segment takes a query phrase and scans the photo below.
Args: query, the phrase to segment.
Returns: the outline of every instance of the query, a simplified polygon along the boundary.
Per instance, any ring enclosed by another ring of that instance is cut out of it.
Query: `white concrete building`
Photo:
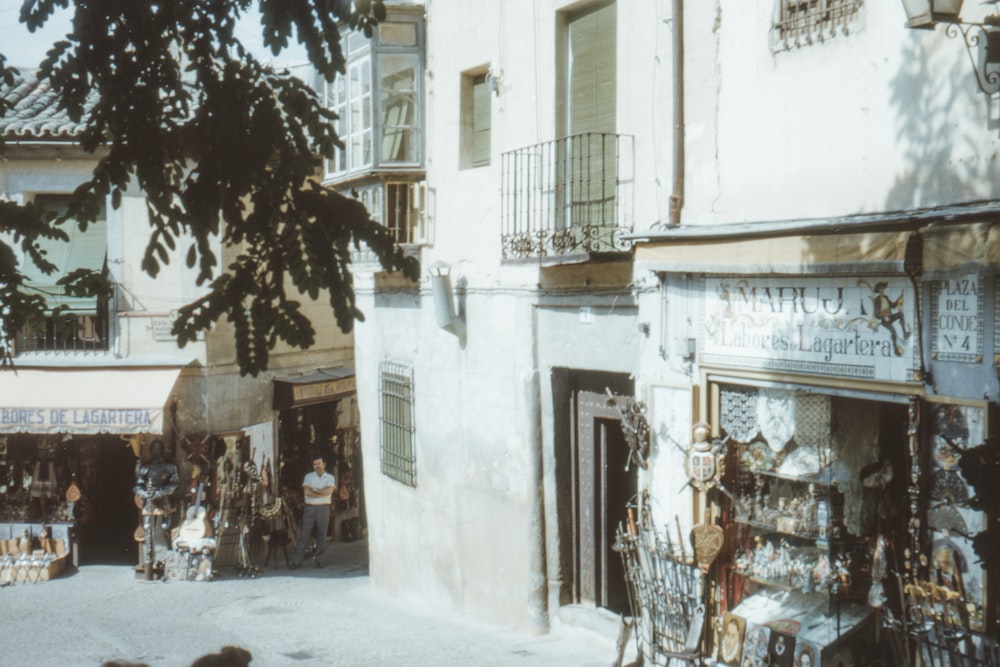
[[[720,616],[757,590],[725,588],[744,540],[736,502],[713,488],[692,492],[686,458],[694,422],[707,420],[728,445],[726,485],[764,473],[738,458],[756,442],[772,444],[780,460],[807,444],[849,464],[850,490],[837,518],[864,558],[871,558],[875,535],[860,510],[859,468],[881,462],[895,470],[900,506],[887,509],[897,549],[934,550],[943,530],[922,514],[940,501],[903,483],[914,461],[926,479],[953,468],[930,459],[950,418],[969,447],[992,433],[988,418],[997,400],[996,245],[996,93],[980,90],[968,56],[993,73],[987,52],[937,31],[907,29],[902,2],[840,1],[587,2],[407,2],[357,62],[374,83],[369,93],[346,78],[350,124],[370,108],[374,152],[350,168],[331,168],[327,181],[345,187],[375,183],[375,215],[400,228],[428,272],[418,286],[357,266],[356,279],[366,320],[357,329],[356,354],[366,476],[372,578],[383,588],[434,599],[513,625],[545,629],[577,608],[627,612],[620,562],[611,547],[627,501],[648,489],[657,518],[686,532],[705,518],[727,530],[727,549],[711,571],[712,616]],[[399,121],[378,55],[403,33],[392,22],[404,16],[413,23],[412,122],[412,162],[395,165]],[[641,401],[653,433],[648,470],[630,464],[617,409]],[[968,579],[972,629],[996,628],[983,578],[972,566]],[[777,432],[734,416],[736,404],[786,422]],[[906,544],[908,518],[932,527],[923,544]],[[404,206],[390,207],[397,178],[414,184]],[[819,414],[809,441],[799,402]],[[810,639],[831,657],[838,639]],[[963,18],[980,20],[990,7],[969,6]],[[955,551],[972,562],[971,541],[961,541]],[[962,508],[962,520],[973,526],[982,516]],[[852,597],[868,584],[859,573]]]

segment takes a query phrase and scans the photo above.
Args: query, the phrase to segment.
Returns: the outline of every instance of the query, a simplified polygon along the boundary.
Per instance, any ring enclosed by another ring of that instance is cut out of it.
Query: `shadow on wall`
[[[986,130],[1000,131],[1000,97],[987,95],[980,90],[960,39],[949,39],[941,32],[939,39],[924,41],[955,50],[955,57],[944,83],[931,76],[928,64],[937,55],[916,40],[910,41],[904,48],[902,66],[890,83],[890,102],[897,119],[896,137],[908,167],[899,174],[886,196],[885,210],[902,210],[946,203],[990,198],[1000,195],[1000,157],[995,150],[983,154],[982,134],[975,124],[977,118],[986,118]],[[986,114],[982,114],[982,105],[987,105]]]

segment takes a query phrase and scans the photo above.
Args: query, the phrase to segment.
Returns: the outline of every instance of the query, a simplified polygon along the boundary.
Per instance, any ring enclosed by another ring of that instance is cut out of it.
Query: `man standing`
[[[322,456],[318,455],[313,458],[313,471],[306,475],[303,482],[304,496],[305,503],[297,547],[290,569],[295,569],[301,566],[307,544],[315,529],[316,550],[315,555],[315,564],[317,568],[322,567],[321,559],[330,517],[330,506],[336,482],[334,476],[326,471],[326,464]]]

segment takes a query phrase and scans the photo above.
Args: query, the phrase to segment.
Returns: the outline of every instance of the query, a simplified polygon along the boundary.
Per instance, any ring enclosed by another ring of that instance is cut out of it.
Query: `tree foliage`
[[[24,0],[19,18],[31,31],[39,29],[59,8],[73,10],[72,31],[52,48],[40,65],[39,78],[48,81],[72,120],[85,123],[79,142],[83,149],[100,156],[90,178],[78,187],[65,218],[90,223],[105,197],[117,208],[127,188],[139,186],[146,197],[150,233],[141,268],[154,278],[171,257],[183,257],[207,292],[181,309],[173,330],[181,347],[224,317],[234,324],[240,372],[254,375],[267,368],[269,353],[279,340],[305,349],[315,341],[315,329],[302,312],[301,297],[327,297],[338,324],[346,333],[362,315],[357,307],[350,268],[350,249],[367,244],[387,269],[417,277],[416,261],[403,255],[385,228],[371,219],[362,205],[315,182],[319,161],[343,146],[333,127],[334,116],[312,88],[294,76],[259,61],[235,36],[238,20],[249,12],[259,12],[263,45],[277,56],[294,38],[303,46],[315,70],[329,82],[345,70],[339,26],[343,22],[369,36],[386,14],[380,0],[154,0],[148,3],[113,0]],[[59,223],[34,206],[0,202],[0,227],[40,268],[47,263],[37,249],[38,238],[60,238]],[[44,303],[20,292],[21,278],[11,246],[0,244],[0,305],[4,338],[40,312]],[[67,289],[78,293],[97,289],[92,276],[75,275],[66,279]],[[223,267],[212,246],[217,238],[233,259]],[[0,75],[10,86],[14,74],[0,53]]]

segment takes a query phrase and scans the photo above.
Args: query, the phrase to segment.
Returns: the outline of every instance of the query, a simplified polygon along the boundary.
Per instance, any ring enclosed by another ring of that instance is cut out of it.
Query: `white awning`
[[[30,369],[4,368],[0,373],[0,433],[121,433],[163,433],[163,411],[181,371],[177,368],[159,369]]]

